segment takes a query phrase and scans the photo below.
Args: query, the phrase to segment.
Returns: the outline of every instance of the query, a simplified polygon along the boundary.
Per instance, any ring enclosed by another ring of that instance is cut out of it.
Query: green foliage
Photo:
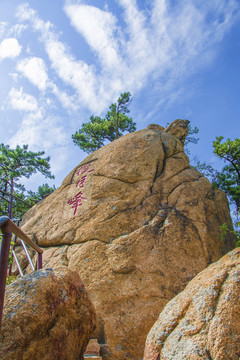
[[[235,246],[240,247],[240,222],[239,220],[234,224],[235,226],[235,230],[231,231],[228,227],[226,223],[224,223],[224,224],[220,226],[220,235],[223,240],[224,235],[230,232],[231,233],[235,235],[237,240],[237,245]]]
[[[186,154],[190,155],[190,149],[189,151],[188,146],[191,142],[193,144],[197,144],[199,140],[200,139],[194,136],[199,133],[199,128],[196,127],[192,128],[190,122],[188,125],[188,135],[186,137],[184,145],[184,149],[186,153]]]
[[[213,142],[214,152],[219,158],[224,160],[227,164],[219,171],[214,169],[211,165],[198,161],[194,167],[205,175],[212,182],[213,188],[219,188],[224,191],[227,195],[230,202],[236,206],[237,211],[240,207],[240,139],[231,140],[227,139],[224,143],[223,140],[224,138],[221,136],[216,138]]]
[[[9,276],[7,276],[6,281],[6,285],[8,285],[12,283],[12,282],[16,280],[17,276],[13,275]]]
[[[194,167],[200,172],[210,179],[214,179],[216,175],[216,170],[210,165],[206,163],[207,162],[201,163],[198,159]]]
[[[21,177],[29,178],[33,174],[39,172],[47,178],[54,178],[50,171],[50,166],[49,162],[51,157],[42,158],[42,155],[45,155],[44,151],[36,152],[28,151],[28,145],[23,145],[23,147],[18,146],[14,149],[10,149],[9,145],[0,144],[0,162],[1,166],[0,175],[8,179],[6,180],[13,179],[17,180]]]
[[[238,210],[240,207],[240,139],[237,138],[234,140],[227,139],[224,143],[223,140],[224,138],[221,136],[215,138],[217,139],[213,142],[214,152],[217,156],[223,160],[228,163],[221,171],[217,171],[215,177],[214,181],[217,186],[224,191],[225,191],[229,198],[231,203],[235,204]]]
[[[236,236],[237,240],[237,246],[240,246],[240,223],[239,219],[240,197],[240,139],[237,138],[234,140],[227,139],[224,143],[222,135],[221,137],[216,137],[216,141],[213,141],[214,152],[219,158],[224,160],[227,164],[219,171],[215,170],[212,166],[205,163],[197,162],[196,168],[211,180],[213,188],[219,188],[224,191],[227,195],[230,202],[235,205],[237,212],[237,220],[234,225],[235,230],[231,231],[225,222],[220,228],[222,238],[226,233],[231,232]]]
[[[239,179],[236,172],[232,166],[231,165],[229,166],[225,166],[222,170],[217,172],[213,183],[215,185],[222,190],[228,195],[230,202],[231,203],[235,204],[236,208],[240,208],[240,184]]]
[[[121,94],[116,103],[112,103],[109,108],[109,110],[104,118],[97,116],[91,116],[89,123],[83,123],[81,128],[76,133],[72,135],[73,143],[81,148],[84,152],[90,153],[105,145],[105,141],[111,142],[124,134],[125,131],[130,133],[136,131],[136,125],[131,118],[126,115],[130,111],[129,109],[132,99],[130,92],[126,92]]]
[[[6,281],[6,285],[8,285],[15,280],[17,276],[13,275],[9,276],[7,276]],[[12,250],[10,249],[8,261],[8,265],[9,267],[12,263],[14,258],[11,255]],[[11,241],[11,245],[13,246],[14,244],[15,243]],[[0,238],[0,249],[1,247],[1,236]]]
[[[189,120],[188,129],[188,133],[185,139],[184,145],[184,149],[185,153],[189,156],[191,154],[189,149],[188,146],[190,144],[197,144],[199,140],[200,139],[194,136],[199,133],[199,128],[195,126],[193,129],[192,127]],[[168,121],[166,124],[166,126],[167,128],[170,124]],[[185,120],[187,120],[186,118]]]
[[[30,191],[26,191],[24,187],[19,184],[14,183],[15,189],[13,193],[14,196],[13,201],[13,209],[14,217],[17,219],[21,219],[24,214],[34,205],[56,190],[55,186],[51,187],[47,184],[43,184],[42,186],[39,186],[37,192]],[[8,213],[8,209],[7,211],[8,206],[7,202],[1,199],[0,204],[0,213],[3,214],[7,215]],[[23,202],[19,200],[23,200],[25,202]]]
[[[219,157],[231,163],[237,173],[239,178],[240,178],[240,139],[236,138],[237,139],[233,140],[228,139],[224,142],[221,141],[225,138],[222,136],[218,137],[217,136],[215,141],[213,141],[214,153]]]
[[[18,146],[14,149],[10,149],[9,145],[0,144],[0,190],[9,193],[10,191],[10,184],[11,180],[14,186],[13,195],[13,200],[14,218],[21,218],[28,209],[38,201],[42,199],[44,194],[47,194],[55,190],[55,188],[51,188],[46,184],[39,187],[37,193],[27,192],[22,184],[18,183],[19,179],[23,177],[28,178],[33,174],[39,172],[47,178],[54,178],[50,171],[49,157],[43,158],[44,153],[43,151],[37,152],[28,151],[28,145],[23,145],[23,147]],[[2,199],[0,201],[0,210],[1,214],[8,214],[8,203]]]
[[[21,218],[25,212],[29,210],[29,208],[33,205],[30,200],[31,199],[27,199],[23,192],[17,189],[16,188],[13,192],[14,198],[13,196],[13,201],[14,217],[17,218],[21,219]],[[0,211],[1,215],[8,215],[8,203],[2,199],[1,198],[0,205]],[[26,201],[26,203],[21,202],[20,199]],[[16,186],[18,185],[16,184],[15,184]],[[0,188],[1,190],[1,186]]]
[[[32,199],[30,200],[36,203],[37,202],[42,200],[49,195],[54,191],[56,190],[55,186],[51,187],[46,183],[41,186],[39,186],[37,192],[29,191],[28,192],[28,198]]]

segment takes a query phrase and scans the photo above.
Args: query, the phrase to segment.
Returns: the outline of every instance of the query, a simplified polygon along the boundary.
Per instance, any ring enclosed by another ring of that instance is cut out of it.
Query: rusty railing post
[[[41,268],[43,267],[42,260],[42,253],[38,253],[37,264],[37,270],[43,269]]]
[[[3,233],[2,238],[0,256],[0,331],[1,329],[3,311],[5,292],[6,282],[8,267],[8,263],[10,247],[11,239],[12,234],[9,228],[8,222],[9,218],[7,217],[2,217],[2,223],[0,225]]]
[[[13,217],[13,189],[14,187],[13,178],[11,178],[10,188],[9,201],[8,215],[11,220]]]

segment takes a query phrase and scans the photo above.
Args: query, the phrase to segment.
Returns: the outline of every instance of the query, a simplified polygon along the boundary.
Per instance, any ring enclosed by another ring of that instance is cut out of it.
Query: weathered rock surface
[[[56,275],[52,269],[46,269],[24,276],[8,286],[6,291],[3,322],[0,334],[0,360],[58,360],[62,359],[73,360],[78,360],[83,359],[83,354],[87,346],[87,344],[95,328],[96,317],[94,308],[77,273],[65,269]]]
[[[239,299],[240,289],[240,250],[239,248],[226,255],[220,260],[210,266],[195,277],[188,285],[185,290],[167,304],[147,337],[144,360],[207,360],[211,359],[218,360],[238,360],[240,356],[240,303]]]
[[[193,277],[210,263],[217,260],[235,246],[232,234],[227,235],[224,241],[220,239],[219,226],[226,222],[232,228],[226,196],[219,190],[214,190],[208,180],[200,173],[189,166],[189,160],[182,149],[187,130],[188,121],[178,120],[164,131],[162,127],[150,125],[150,128],[126,135],[91,154],[69,174],[57,190],[27,213],[23,229],[41,246],[46,247],[44,253],[44,265],[55,269],[66,266],[79,272],[96,309],[98,319],[97,330],[94,336],[101,343],[107,342],[107,346],[103,347],[103,358],[114,360],[133,359],[142,360],[146,336],[166,303],[182,290]]]

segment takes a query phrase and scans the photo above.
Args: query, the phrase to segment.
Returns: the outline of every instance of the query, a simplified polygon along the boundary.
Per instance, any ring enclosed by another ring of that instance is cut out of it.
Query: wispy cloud
[[[13,87],[9,93],[9,101],[12,108],[23,112],[22,119],[15,134],[10,138],[8,142],[11,147],[18,145],[28,144],[30,149],[34,151],[44,150],[47,154],[51,154],[52,173],[56,173],[64,168],[64,162],[68,157],[67,147],[70,141],[71,129],[66,129],[61,118],[53,115],[49,115],[49,107],[51,107],[51,100],[48,98],[43,99],[39,105],[37,101],[32,95],[24,93],[21,87],[19,91]]]
[[[64,128],[60,125],[59,120],[55,117],[51,116],[49,117],[39,109],[38,111],[30,113],[29,115],[25,116],[21,125],[18,131],[11,140],[11,145],[21,144],[29,144],[29,147],[33,148],[42,148],[47,149],[53,148],[57,145],[60,146],[65,145],[69,141]]]
[[[0,22],[0,37],[2,37],[5,32],[5,30],[7,26],[7,22],[1,21]]]
[[[25,77],[27,77],[30,82],[41,90],[45,90],[47,85],[48,78],[47,69],[43,59],[42,58],[34,57],[30,57],[24,59],[19,62],[17,66],[17,70],[21,72]]]
[[[117,36],[117,19],[114,15],[109,12],[101,10],[93,6],[83,5],[69,5],[64,7],[67,14],[70,19],[72,26],[76,28],[78,32],[82,34],[89,45],[97,54],[101,61],[102,66],[108,68],[112,67],[116,70],[120,66],[122,58],[119,55],[119,42]]]
[[[23,32],[28,28],[28,26],[23,24],[16,24],[10,28],[8,32],[8,34],[18,38],[19,37],[20,37]]]
[[[30,21],[35,31],[39,31],[40,35],[40,40],[44,43],[46,52],[47,52],[52,67],[60,78],[68,85],[70,85],[77,96],[80,103],[85,106],[89,106],[96,110],[98,109],[97,103],[98,104],[96,95],[97,85],[93,67],[88,65],[84,62],[75,58],[70,52],[67,46],[58,39],[58,35],[53,31],[53,25],[49,22],[45,22],[38,17],[36,12],[25,3],[18,7],[17,15],[20,21]]]
[[[17,66],[17,70],[25,77],[44,94],[47,90],[48,91],[55,95],[58,99],[64,108],[71,110],[78,110],[78,103],[75,96],[68,95],[65,91],[60,90],[54,82],[49,79],[48,72],[46,65],[43,59],[38,57],[28,57],[18,62]],[[18,74],[12,74],[13,78],[18,79]]]
[[[95,55],[95,65],[89,64],[73,55],[70,48],[60,40],[60,36],[56,31],[53,24],[42,20],[34,9],[31,9],[27,3],[22,4],[18,7],[17,16],[20,21],[28,22],[39,35],[39,40],[43,43],[50,62],[51,68],[68,87],[68,94],[48,78],[47,70],[43,60],[35,57],[24,59],[18,64],[18,70],[42,91],[47,89],[57,96],[63,107],[75,110],[82,106],[95,113],[99,113],[123,91],[129,90],[134,93],[140,91],[149,83],[153,82],[156,95],[161,100],[156,102],[156,108],[175,100],[183,93],[179,89],[180,80],[190,75],[213,60],[217,52],[217,46],[239,16],[238,0],[224,0],[220,2],[216,0],[206,3],[196,0],[177,1],[173,3],[166,0],[154,0],[147,12],[140,9],[136,0],[119,0],[118,5],[122,7],[123,11],[118,17],[107,9],[103,10],[95,6],[89,6],[80,1],[69,0],[65,2],[64,10],[69,18],[71,24],[83,38]]]
[[[238,1],[234,0],[220,2],[216,0],[204,4],[200,1],[187,0],[183,2],[179,1],[172,3],[165,0],[155,0],[150,11],[146,12],[139,10],[137,0],[118,0],[124,11],[124,25],[120,26],[113,14],[103,10],[74,1],[67,1],[65,10],[70,19],[72,25],[84,38],[97,55],[102,66],[102,72],[98,78],[99,83],[104,77],[103,86],[113,93],[115,89],[112,85],[118,83],[120,88],[135,91],[141,90],[152,77],[161,87],[172,89],[182,75],[188,75],[211,60],[214,56],[217,50],[213,50],[214,45],[218,44],[237,18],[239,7]],[[165,97],[170,94],[166,91]]]
[[[2,60],[6,58],[14,58],[18,56],[21,52],[21,47],[19,44],[17,39],[15,38],[5,38],[0,44],[0,60]]]
[[[87,5],[77,1],[67,0],[64,9],[72,25],[85,40],[96,56],[98,68],[74,57],[69,48],[61,42],[52,24],[44,21],[38,17],[37,13],[26,4],[21,5],[18,9],[18,16],[21,21],[29,21],[35,31],[39,31],[52,67],[60,78],[68,85],[72,87],[73,92],[72,96],[77,96],[79,103],[93,111],[101,111],[109,101],[118,96],[120,91],[128,90],[135,92],[142,89],[152,79],[157,80],[158,88],[172,89],[182,77],[190,74],[213,59],[217,50],[213,50],[237,18],[238,0],[224,0],[220,2],[216,0],[206,3],[191,0],[171,2],[164,0],[155,0],[148,12],[140,11],[137,0],[119,0],[118,4],[123,8],[122,22],[110,11]],[[167,98],[170,92],[162,92],[161,96]]]
[[[45,151],[46,155],[51,155],[51,162],[50,160],[52,174],[56,175],[57,174],[66,168],[70,171],[72,169],[67,167],[69,160],[69,148],[70,134],[68,130],[63,126],[62,119],[55,116],[49,116],[43,108],[40,108],[35,111],[30,112],[24,116],[17,132],[9,139],[8,144],[13,148],[19,145],[28,144],[31,151]],[[28,186],[35,188],[35,184],[40,184],[46,181],[43,176],[38,174],[32,177],[29,183],[28,180]],[[55,184],[55,181],[51,182]]]
[[[31,95],[24,93],[22,88],[21,87],[18,91],[16,88],[12,87],[9,93],[9,100],[11,105],[13,109],[23,111],[29,112],[36,111],[38,108],[38,104],[36,99]]]
[[[151,111],[143,117],[151,116],[162,107],[166,108],[186,98],[186,83],[189,76],[213,61],[223,38],[239,17],[239,0],[213,0],[206,2],[199,0],[155,0],[143,2],[139,0],[121,0],[109,2],[109,7],[93,0],[65,0],[65,6],[61,10],[65,12],[68,21],[79,40],[80,46],[75,50],[61,40],[68,39],[69,33],[65,36],[49,21],[43,20],[37,11],[31,8],[31,3],[20,3],[16,13],[16,25],[0,22],[0,61],[16,57],[16,61],[8,61],[9,75],[12,79],[12,89],[8,88],[8,103],[13,109],[21,111],[17,131],[11,140],[10,146],[27,143],[33,149],[43,149],[47,152],[53,154],[55,167],[57,171],[64,166],[59,153],[66,159],[66,148],[70,151],[71,135],[78,120],[81,127],[82,113],[89,117],[89,112],[98,115],[106,111],[106,107],[119,96],[120,92],[131,91],[137,99],[138,94],[147,101],[152,102],[153,106],[143,106],[145,112]],[[90,52],[81,53],[82,43]],[[30,95],[32,84],[35,88],[34,96]],[[77,46],[73,40],[72,46]],[[192,88],[187,93],[191,94]]]

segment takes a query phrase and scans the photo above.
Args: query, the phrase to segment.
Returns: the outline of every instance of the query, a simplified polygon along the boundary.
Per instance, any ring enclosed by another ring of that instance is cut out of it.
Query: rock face
[[[187,130],[188,121],[178,120],[165,130],[161,127],[151,125],[149,129],[141,130],[124,136],[91,154],[69,174],[58,189],[25,215],[23,230],[41,246],[46,247],[44,253],[44,266],[57,268],[66,266],[79,272],[97,312],[97,329],[94,337],[101,343],[108,343],[102,349],[103,359],[119,360],[130,359],[140,360],[143,356],[145,340],[148,333],[165,304],[182,290],[193,277],[210,263],[217,260],[234,247],[235,243],[231,234],[220,240],[219,226],[226,222],[232,228],[226,196],[219,190],[214,190],[208,180],[200,173],[189,165],[189,160],[182,149]]]
[[[239,248],[226,255],[220,260],[203,271],[194,278],[188,285],[185,290],[167,304],[147,337],[144,360],[197,360],[201,359],[206,360],[212,359],[217,360],[238,360],[240,356],[240,304],[239,300],[240,288],[240,250]]]
[[[40,360],[55,360],[59,359],[76,360],[83,359],[83,354],[86,348],[88,342],[95,328],[96,317],[94,308],[77,273],[65,270],[58,274],[55,274],[52,269],[46,269],[27,275],[8,286],[6,291],[4,313],[2,328],[0,335],[0,360],[25,360],[29,359]]]

